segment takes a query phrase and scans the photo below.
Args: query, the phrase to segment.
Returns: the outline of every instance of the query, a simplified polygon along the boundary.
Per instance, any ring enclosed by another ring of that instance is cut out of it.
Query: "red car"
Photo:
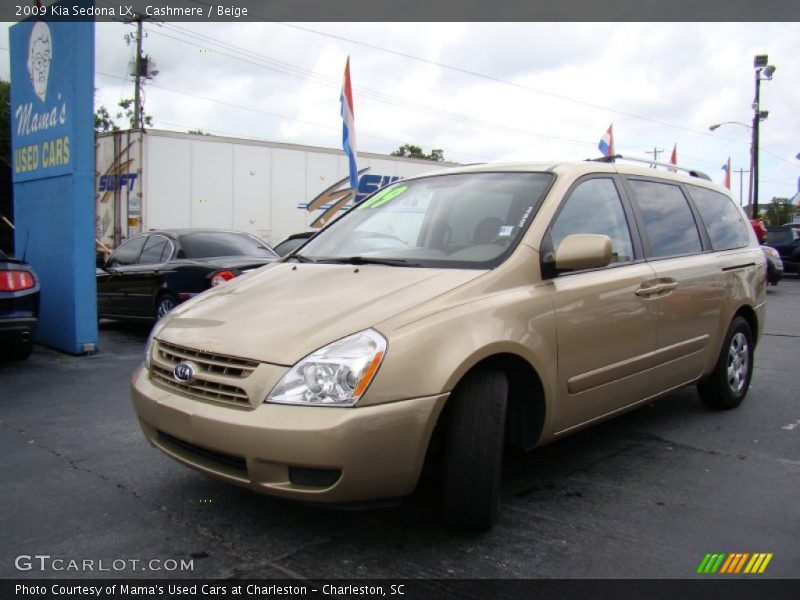
[[[767,240],[767,229],[762,219],[759,218],[755,219],[751,219],[751,224],[756,234],[756,236],[760,244],[764,244]]]

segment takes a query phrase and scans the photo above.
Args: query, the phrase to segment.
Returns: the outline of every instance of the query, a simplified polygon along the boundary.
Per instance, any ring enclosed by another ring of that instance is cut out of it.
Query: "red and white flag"
[[[340,97],[341,107],[341,114],[343,121],[343,134],[342,139],[343,145],[343,149],[348,159],[350,184],[354,194],[357,193],[359,177],[358,172],[356,154],[357,156],[354,116],[354,109],[352,89],[350,78],[350,59],[348,55],[346,63],[344,75],[344,80]]]
[[[677,145],[675,142],[673,149],[670,160],[670,164],[675,165],[677,165]],[[674,168],[670,168],[670,171],[675,172],[678,170]]]
[[[731,179],[730,160],[730,156],[726,163],[721,167],[725,172],[724,185],[727,189],[731,189]]]
[[[599,150],[602,152],[603,156],[609,157],[613,156],[615,152],[613,136],[613,124],[611,124],[606,132],[601,139],[598,145]]]

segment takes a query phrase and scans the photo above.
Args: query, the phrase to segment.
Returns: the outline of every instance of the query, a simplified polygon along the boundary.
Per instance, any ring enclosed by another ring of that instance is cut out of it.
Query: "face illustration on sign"
[[[45,22],[39,21],[33,26],[30,38],[27,67],[32,85],[37,96],[44,102],[47,90],[50,67],[52,60],[52,50],[51,33],[49,27]]]

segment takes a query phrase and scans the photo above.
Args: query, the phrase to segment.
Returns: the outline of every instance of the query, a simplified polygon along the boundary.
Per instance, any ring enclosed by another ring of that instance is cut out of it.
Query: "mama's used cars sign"
[[[71,69],[65,68],[65,63],[73,59],[66,49],[74,47],[74,41],[66,39],[75,35],[75,28],[59,24],[51,25],[44,21],[36,21],[21,24],[11,30],[12,45],[17,49],[16,55],[27,57],[23,62],[19,60],[12,65],[12,110],[13,170],[15,182],[73,173],[74,156],[71,151],[74,123],[74,82],[70,80]]]
[[[39,276],[41,287],[39,324],[36,335],[36,341],[75,354],[93,352],[97,346],[95,260],[93,91],[94,87],[94,24],[90,22],[73,22],[32,18],[10,27],[11,57],[11,119],[15,238],[15,253],[32,264]],[[87,0],[68,0],[80,4]]]

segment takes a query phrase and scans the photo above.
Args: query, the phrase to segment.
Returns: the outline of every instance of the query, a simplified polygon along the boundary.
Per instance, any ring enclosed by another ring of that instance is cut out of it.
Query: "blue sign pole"
[[[32,264],[39,276],[41,285],[40,319],[35,341],[74,354],[95,352],[98,339],[96,301],[94,180],[95,176],[93,105],[94,79],[94,22],[49,22],[29,19],[10,28],[11,66],[11,113],[15,232],[15,253]]]

